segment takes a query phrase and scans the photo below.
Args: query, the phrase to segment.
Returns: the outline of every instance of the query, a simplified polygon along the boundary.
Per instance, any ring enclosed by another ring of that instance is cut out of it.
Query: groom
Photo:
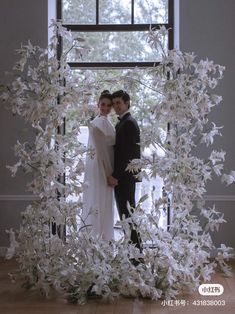
[[[116,142],[114,148],[114,170],[111,176],[108,177],[108,184],[115,187],[115,197],[120,219],[122,219],[124,214],[126,218],[130,216],[127,206],[128,201],[132,207],[135,207],[135,189],[137,180],[132,172],[126,171],[126,167],[132,159],[140,159],[140,131],[136,120],[131,115],[129,111],[130,105],[130,97],[128,93],[122,90],[120,90],[113,93],[112,96],[113,107],[118,117],[119,121],[116,126]],[[136,231],[132,229],[131,234],[131,241],[142,251],[141,239]]]

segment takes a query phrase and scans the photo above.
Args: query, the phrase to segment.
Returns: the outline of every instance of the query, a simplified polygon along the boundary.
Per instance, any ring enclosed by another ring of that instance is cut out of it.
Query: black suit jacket
[[[113,177],[119,180],[123,178],[133,178],[133,174],[125,170],[127,166],[132,159],[139,159],[141,155],[140,150],[140,131],[136,120],[132,117],[129,112],[123,116],[120,121],[116,126],[116,142],[114,148],[114,168]],[[139,181],[136,178],[135,181]]]

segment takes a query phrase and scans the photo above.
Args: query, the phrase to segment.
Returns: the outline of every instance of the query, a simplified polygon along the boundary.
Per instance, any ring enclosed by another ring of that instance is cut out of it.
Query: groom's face
[[[121,115],[129,109],[129,102],[125,102],[121,97],[115,97],[117,98],[113,98],[112,103],[113,103],[113,107],[117,115]]]

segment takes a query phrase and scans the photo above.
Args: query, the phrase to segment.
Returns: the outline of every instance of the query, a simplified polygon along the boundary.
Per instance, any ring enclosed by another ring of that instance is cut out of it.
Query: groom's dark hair
[[[128,102],[128,109],[130,106],[130,98],[129,94],[125,91],[121,90],[119,90],[117,91],[112,94],[112,98],[123,98],[121,99],[125,102]]]

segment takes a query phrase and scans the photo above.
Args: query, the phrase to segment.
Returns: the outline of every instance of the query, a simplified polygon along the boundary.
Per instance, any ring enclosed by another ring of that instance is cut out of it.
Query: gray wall
[[[216,63],[226,66],[226,70],[223,78],[215,92],[223,97],[223,101],[211,114],[211,121],[213,121],[218,125],[224,125],[222,132],[224,137],[215,137],[215,148],[219,150],[223,149],[227,152],[225,166],[225,170],[235,170],[235,91],[235,86],[234,82],[235,74],[235,49],[234,32],[235,0],[180,0],[180,31],[179,35],[180,49],[184,51],[194,52],[200,58],[207,58],[212,60]],[[214,203],[224,214],[228,224],[224,224],[218,233],[214,235],[216,243],[224,243],[235,248],[235,235],[234,231],[235,219],[235,183],[228,187],[222,185],[218,179],[214,176],[214,180],[208,184],[207,197],[209,207]],[[204,156],[207,150],[202,147],[198,154]]]
[[[26,190],[26,177],[19,175],[12,179],[9,171],[6,167],[6,164],[14,164],[16,160],[13,154],[13,147],[18,139],[24,140],[33,138],[32,130],[21,120],[17,116],[13,116],[10,111],[6,110],[1,102],[0,107],[0,140],[1,144],[0,163],[0,174],[1,178],[0,183],[0,255],[1,253],[1,247],[8,246],[8,239],[5,230],[11,227],[18,227],[20,220],[20,212],[25,209],[31,198],[29,194]],[[1,0],[0,5],[0,85],[7,82],[7,78],[4,74],[5,71],[10,71],[18,58],[14,50],[20,47],[21,43],[27,44],[29,38],[33,44],[35,44],[46,47],[48,38],[48,32],[47,27],[48,23],[47,16],[47,0]]]

